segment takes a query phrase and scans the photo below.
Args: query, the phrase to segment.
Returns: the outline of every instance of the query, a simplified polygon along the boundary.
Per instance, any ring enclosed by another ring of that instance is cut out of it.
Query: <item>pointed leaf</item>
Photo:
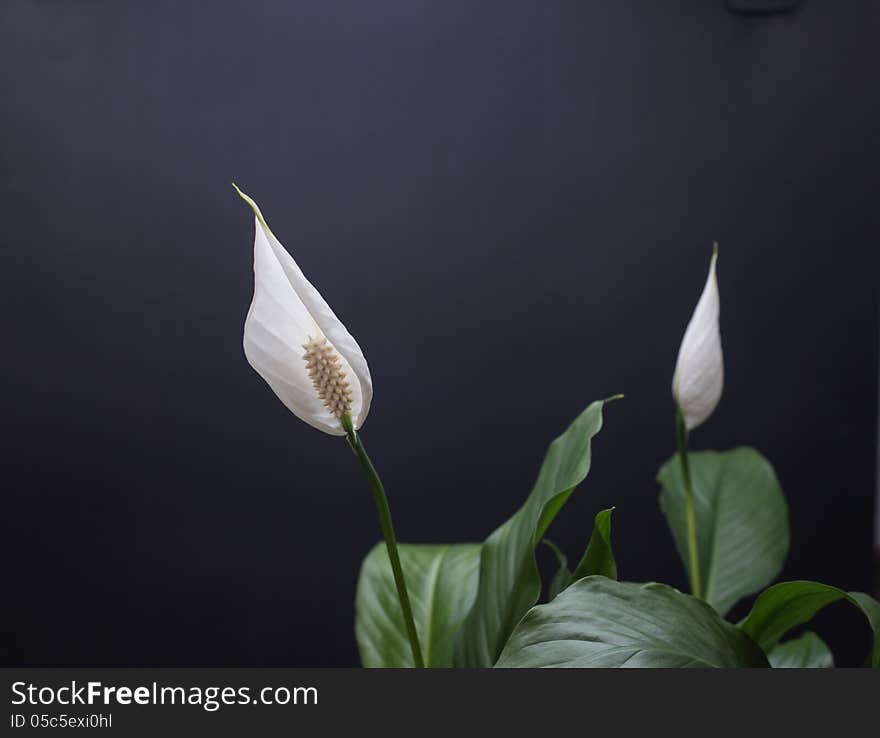
[[[859,592],[847,592],[832,586],[810,581],[792,581],[774,585],[766,590],[758,597],[746,618],[740,623],[740,627],[768,653],[772,650],[787,631],[796,626],[807,622],[822,608],[837,601],[845,600],[856,606],[865,616],[872,631],[873,644],[867,660],[869,665],[880,669],[880,603],[866,594]]]
[[[690,452],[689,458],[694,494],[701,582],[704,599],[723,615],[742,597],[758,591],[772,581],[780,572],[789,547],[788,508],[771,464],[754,449],[743,447],[723,452]],[[661,467],[657,477],[662,486],[660,505],[672,532],[681,558],[688,570],[685,492],[683,487],[679,456],[675,455]]]
[[[758,646],[734,626],[726,622],[707,604],[665,585],[653,583],[643,585],[618,582],[599,576],[590,576],[574,583],[550,603],[532,608],[517,626],[498,660],[498,667],[629,667],[658,668],[768,666],[768,662]]]
[[[426,666],[439,667],[452,667],[453,644],[455,635],[473,603],[476,592],[480,544],[422,545],[401,544],[399,551],[423,656]],[[356,614],[355,629],[362,665],[366,667],[413,667],[413,660],[385,544],[376,545],[364,560],[359,577],[355,605]]]
[[[772,668],[832,668],[834,665],[831,651],[821,638],[813,632],[807,632],[798,638],[792,639],[776,646],[772,649],[768,656]]]
[[[601,575],[611,579],[617,579],[617,568],[611,545],[611,515],[614,508],[599,511],[595,518],[594,528],[586,550],[581,560],[572,575],[574,581],[590,575]]]
[[[478,592],[476,600],[455,642],[455,664],[461,667],[488,667],[494,664],[512,630],[526,611],[536,602],[540,594],[541,582],[534,555],[534,549],[555,516],[576,487],[587,475],[591,461],[591,442],[602,426],[602,411],[605,401],[591,403],[564,433],[551,443],[532,492],[518,512],[494,532],[482,545]]]

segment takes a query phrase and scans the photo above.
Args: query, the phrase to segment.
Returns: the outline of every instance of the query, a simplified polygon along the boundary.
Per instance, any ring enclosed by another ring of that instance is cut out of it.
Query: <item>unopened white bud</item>
[[[720,300],[716,274],[717,244],[711,260],[708,277],[704,289],[688,325],[681,343],[672,384],[673,396],[684,418],[686,428],[690,430],[703,423],[711,415],[721,398],[723,386],[723,359],[719,326]]]

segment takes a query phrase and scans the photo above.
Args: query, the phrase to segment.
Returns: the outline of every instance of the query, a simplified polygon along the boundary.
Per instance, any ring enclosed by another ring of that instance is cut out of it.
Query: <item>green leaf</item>
[[[596,515],[592,534],[586,550],[581,560],[573,572],[572,579],[577,580],[590,575],[601,575],[611,579],[617,579],[617,568],[611,545],[611,517],[614,507],[601,511]]]
[[[435,667],[451,667],[455,634],[473,603],[477,587],[480,544],[424,545],[401,544],[399,551],[425,665]],[[362,564],[358,582],[355,605],[355,631],[362,664],[366,667],[413,667],[413,659],[385,544],[381,542],[373,548]]]
[[[568,569],[566,556],[553,542],[546,539],[543,542],[554,551],[560,566],[550,583],[548,590],[548,601],[552,600],[574,581],[590,575],[600,575],[617,580],[617,568],[611,545],[611,514],[614,508],[600,511],[596,516],[593,530],[585,552],[574,572]]]
[[[772,668],[832,668],[834,665],[831,651],[821,638],[813,632],[807,632],[798,638],[792,639],[776,646],[770,651],[768,658]]]
[[[544,539],[543,543],[551,549],[556,557],[559,564],[559,568],[548,586],[548,600],[552,600],[572,582],[572,573],[568,567],[566,556],[557,545],[548,539]]]
[[[792,581],[774,585],[763,592],[756,600],[749,614],[740,624],[741,629],[755,640],[766,652],[770,652],[789,629],[809,621],[817,611],[837,601],[845,600],[857,607],[865,616],[872,631],[873,644],[867,660],[867,664],[876,668],[880,667],[880,603],[866,594],[859,592],[848,592],[832,586],[809,581]]]
[[[591,461],[591,441],[602,427],[602,411],[605,401],[599,401],[591,404],[549,448],[533,489],[523,506],[482,544],[478,592],[475,602],[455,642],[455,665],[461,667],[489,667],[494,664],[510,634],[523,615],[537,600],[540,594],[541,582],[533,551],[553,519],[575,488],[587,476]]]
[[[653,583],[642,585],[615,581],[599,576],[590,576],[574,583],[550,603],[532,608],[514,630],[497,663],[498,667],[629,667],[656,668],[769,666],[759,647],[735,626],[725,622],[708,604],[665,585]]]
[[[789,547],[788,509],[772,465],[754,449],[742,447],[724,452],[695,452],[689,454],[694,496],[701,583],[704,599],[723,615],[742,597],[758,591],[772,581],[780,572]],[[685,568],[689,570],[687,544],[685,491],[683,486],[679,456],[675,455],[661,467],[657,477],[661,485],[660,506],[667,519]]]

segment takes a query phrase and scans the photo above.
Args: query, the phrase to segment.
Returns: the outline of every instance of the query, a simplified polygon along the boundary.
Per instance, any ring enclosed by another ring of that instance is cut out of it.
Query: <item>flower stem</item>
[[[342,416],[342,426],[346,430],[348,443],[358,459],[370,482],[382,529],[398,595],[402,613],[410,644],[415,668],[424,668],[424,664],[413,617],[405,580],[399,556],[397,542],[393,526],[389,504],[383,485],[363,445],[348,416]]]
[[[677,407],[677,428],[679,455],[681,463],[682,475],[685,489],[687,538],[689,561],[689,569],[691,592],[696,597],[702,599],[700,571],[696,531],[696,524],[693,489],[688,457],[687,430],[682,412]]]

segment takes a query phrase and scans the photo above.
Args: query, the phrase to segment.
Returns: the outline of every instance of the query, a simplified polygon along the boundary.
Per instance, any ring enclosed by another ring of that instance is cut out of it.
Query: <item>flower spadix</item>
[[[673,378],[672,389],[675,400],[683,416],[687,430],[691,430],[704,422],[713,412],[721,397],[723,386],[723,360],[719,324],[720,300],[716,274],[717,244],[713,251],[708,275],[703,291],[688,325],[681,343]]]
[[[247,360],[289,410],[311,426],[332,435],[346,435],[341,419],[347,415],[355,429],[359,429],[367,417],[372,395],[372,383],[367,363],[358,344],[268,227],[256,202],[236,187],[236,191],[252,207],[255,217],[254,267],[254,294],[245,323],[243,345]]]

